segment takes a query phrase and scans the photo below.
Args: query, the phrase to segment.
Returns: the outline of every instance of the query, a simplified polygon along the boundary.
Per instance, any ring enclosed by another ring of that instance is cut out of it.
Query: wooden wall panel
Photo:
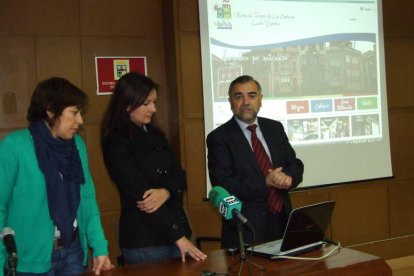
[[[380,256],[385,259],[390,259],[397,258],[405,256],[410,256],[414,255],[414,236],[410,235],[412,236],[408,236],[392,239],[386,240],[382,240],[378,242],[370,242],[354,246],[351,246],[351,248],[357,250],[371,254],[375,255]]]
[[[401,107],[410,107],[414,106],[414,79],[412,75],[414,60],[413,50],[414,48],[414,35],[411,39],[391,37],[387,39],[385,44],[386,56],[387,89],[388,99],[388,104],[390,108]]]
[[[391,143],[391,153],[394,177],[399,180],[402,179],[414,179],[414,172],[413,168],[414,152],[414,131],[414,110],[413,108],[409,108],[405,109],[390,109],[389,112],[390,137]]]
[[[118,232],[119,234],[118,227],[118,222],[120,214],[120,212],[118,211],[113,211],[111,212],[102,212],[101,215],[101,219],[102,223],[105,233],[106,238],[108,241],[109,254],[111,259],[112,264],[116,265],[117,264],[116,259],[116,257],[120,255],[120,250],[118,240]]]
[[[201,69],[201,57],[200,40],[198,35],[185,33],[180,36],[180,42],[181,62],[182,85],[183,89],[182,94],[184,117],[187,118],[204,118],[203,107],[202,80]]]
[[[191,0],[181,0],[179,1],[178,2],[178,17],[179,27],[180,31],[187,32],[199,32],[199,19],[198,0],[197,1]]]
[[[80,6],[80,13],[81,31],[82,35],[131,36],[150,37],[155,36],[162,37],[162,9],[161,0],[124,0],[120,1],[116,0],[79,0]]]
[[[88,113],[86,115],[88,122],[95,123],[100,123],[103,111],[109,100],[109,95],[97,96],[96,89],[95,56],[146,56],[147,60],[147,64],[148,76],[152,78],[156,82],[160,84],[162,90],[158,92],[157,111],[157,117],[163,122],[168,115],[167,97],[163,97],[163,92],[168,94],[165,79],[163,48],[161,41],[149,38],[140,39],[136,38],[95,37],[86,37],[82,39],[82,55],[84,88],[94,105],[90,105]]]
[[[330,200],[330,197],[329,190],[323,189],[311,189],[307,190],[299,190],[291,192],[290,195],[292,203],[293,208],[296,208],[316,203]]]
[[[82,64],[81,59],[80,38],[76,36],[41,36],[36,39],[36,48],[37,70],[38,79],[41,80],[55,76],[64,77],[77,86],[82,89],[83,84],[82,81]]]
[[[61,0],[57,1],[53,0],[44,0],[40,1],[34,0],[14,0],[12,1],[0,1],[0,34],[20,34],[29,35],[33,34],[44,35],[73,35],[79,33],[79,13],[78,0]]]
[[[80,133],[84,139],[87,145],[89,166],[95,186],[96,197],[101,214],[101,218],[109,248],[109,255],[113,264],[116,264],[116,256],[120,255],[118,239],[118,224],[120,213],[120,203],[118,191],[116,187],[112,182],[106,170],[103,160],[102,152],[100,148],[99,139],[99,129],[100,125],[98,124],[92,125],[90,124],[85,126],[82,132]]]
[[[389,238],[389,220],[388,216],[389,212],[387,194],[387,185],[383,183],[376,184],[375,182],[357,185],[348,185],[334,189],[330,192],[331,198],[336,201],[335,210],[331,221],[332,231],[332,238],[341,242],[344,246],[361,243],[373,240],[379,240]]]
[[[96,192],[97,198],[100,208],[101,212],[109,211],[120,210],[120,203],[118,191],[115,185],[112,181],[108,174],[103,160],[103,156],[99,140],[100,123],[94,125],[88,125],[85,129],[85,133],[84,137],[87,144],[89,161],[89,165],[95,185]]]
[[[185,125],[184,133],[185,144],[190,145],[185,152],[186,166],[188,190],[188,204],[191,206],[202,204],[203,200],[206,196],[206,190],[205,149],[204,130],[203,132],[204,124],[203,119],[187,119]]]
[[[176,153],[177,158],[181,160],[182,156],[180,145],[180,128],[179,113],[181,104],[179,104],[177,79],[176,51],[175,24],[173,1],[167,0],[162,0],[163,10],[162,9],[163,29],[164,37],[163,35],[164,44],[165,64],[166,80],[168,90],[167,93],[163,93],[163,97],[168,103],[168,121],[164,122],[169,126],[168,138],[173,151]]]
[[[19,128],[27,126],[26,116],[31,96],[36,84],[36,68],[35,41],[33,37],[14,36],[0,37],[0,128]]]
[[[192,206],[188,211],[189,216],[194,238],[203,236],[214,237],[220,237],[221,233],[221,217],[216,207],[209,203],[207,203],[201,206]],[[220,242],[210,242],[208,243],[202,243],[202,248],[204,252],[211,250],[220,249]]]
[[[413,213],[414,207],[414,182],[411,178],[410,180],[395,181],[389,185],[390,219],[390,230],[391,236],[395,237],[414,233],[414,217]]]
[[[412,0],[382,0],[383,11],[383,15],[384,33],[391,36],[414,36],[414,11],[413,4]]]

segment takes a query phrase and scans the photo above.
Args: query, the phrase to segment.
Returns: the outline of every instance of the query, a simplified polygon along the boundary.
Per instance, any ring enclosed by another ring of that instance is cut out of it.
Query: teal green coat
[[[23,129],[11,133],[0,141],[0,232],[5,226],[14,229],[18,256],[17,271],[39,273],[45,272],[50,269],[55,227],[49,213],[45,181],[44,176],[39,167],[35,152],[33,140],[28,129]],[[81,193],[80,204],[77,214],[77,221],[79,229],[80,240],[85,254],[84,264],[86,265],[89,245],[93,250],[93,257],[108,255],[108,246],[101,223],[100,214],[96,200],[94,184],[89,169],[86,145],[79,135],[75,135],[75,139],[82,163],[86,183],[81,186]],[[0,276],[4,276],[2,267],[7,261],[7,255],[3,243],[0,243]]]

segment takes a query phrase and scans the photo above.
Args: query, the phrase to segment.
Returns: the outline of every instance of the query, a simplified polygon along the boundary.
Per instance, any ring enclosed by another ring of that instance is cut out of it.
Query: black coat
[[[245,242],[262,242],[279,238],[284,229],[285,225],[279,225],[279,219],[267,212],[267,197],[268,191],[263,173],[248,142],[236,120],[232,119],[215,129],[207,136],[208,158],[208,166],[210,179],[213,186],[222,186],[231,194],[239,198],[242,203],[242,214],[250,221],[255,231],[255,238],[250,231],[244,231]],[[302,180],[304,165],[297,157],[294,150],[291,146],[281,123],[267,118],[258,117],[258,123],[270,152],[273,168],[283,167],[283,172],[292,177],[292,189],[296,187]],[[238,236],[232,221],[222,220],[222,247],[238,247]],[[278,190],[283,199],[285,212],[282,222],[287,217],[292,208],[288,190]],[[277,231],[273,229],[277,225],[282,231]]]
[[[119,226],[119,242],[121,248],[138,248],[155,246],[170,245],[183,236],[190,237],[191,231],[182,204],[182,194],[186,189],[186,174],[174,156],[164,135],[158,130],[149,126],[147,132],[140,127],[133,125],[130,137],[125,137],[118,133],[111,133],[105,137],[103,144],[104,161],[110,176],[118,188],[121,202],[121,212]],[[170,198],[154,213],[148,214],[139,210],[136,205],[137,200],[142,200],[144,192],[152,188],[166,188],[170,193]]]

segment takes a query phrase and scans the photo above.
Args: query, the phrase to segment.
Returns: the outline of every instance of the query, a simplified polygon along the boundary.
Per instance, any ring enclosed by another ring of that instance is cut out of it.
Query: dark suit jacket
[[[104,160],[109,174],[118,188],[121,202],[121,213],[119,227],[119,242],[121,248],[138,248],[154,246],[170,245],[183,236],[190,237],[191,232],[182,204],[182,194],[186,189],[186,177],[185,173],[174,156],[164,135],[159,130],[149,127],[146,133],[142,128],[133,125],[130,137],[125,137],[118,133],[110,133],[104,138],[103,148]],[[139,210],[136,205],[136,201],[141,200],[144,192],[151,188],[165,188],[169,190],[171,197],[154,213],[148,214]]]
[[[208,166],[210,179],[213,186],[222,186],[231,194],[239,198],[242,203],[242,214],[250,221],[255,231],[255,241],[249,230],[244,232],[245,242],[262,242],[271,239],[280,238],[280,233],[270,238],[266,233],[270,230],[266,229],[272,225],[269,220],[273,218],[267,210],[267,197],[268,191],[265,181],[265,177],[262,173],[250,145],[236,121],[233,117],[227,122],[214,130],[207,136],[208,158]],[[294,150],[291,146],[281,123],[267,118],[258,117],[258,123],[270,152],[273,168],[283,167],[283,172],[292,177],[293,183],[291,189],[295,188],[302,180],[303,170],[303,163],[297,158]],[[222,220],[222,247],[237,247],[239,243],[237,234],[231,221]],[[287,190],[278,190],[283,199],[287,217],[292,208],[289,195]]]

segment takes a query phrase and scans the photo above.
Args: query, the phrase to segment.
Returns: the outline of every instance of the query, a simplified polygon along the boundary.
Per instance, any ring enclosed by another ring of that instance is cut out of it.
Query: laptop
[[[269,242],[247,248],[246,251],[254,255],[269,258],[273,258],[276,256],[292,256],[301,254],[321,247],[324,243],[325,233],[329,224],[335,203],[335,201],[327,201],[298,208],[293,210],[290,214],[282,239]]]

